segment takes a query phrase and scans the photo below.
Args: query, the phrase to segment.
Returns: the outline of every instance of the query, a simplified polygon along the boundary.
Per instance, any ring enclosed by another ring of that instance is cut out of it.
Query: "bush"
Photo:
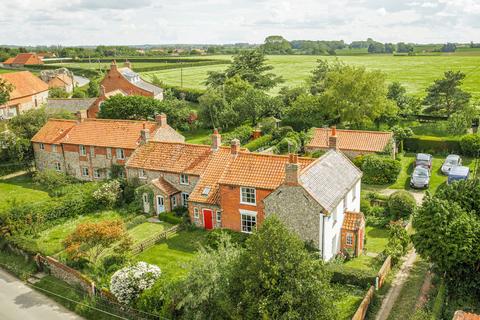
[[[110,273],[119,269],[126,263],[128,259],[126,255],[124,254],[111,254],[113,255],[109,255],[102,260],[102,263],[103,269],[106,273]]]
[[[6,270],[15,275],[20,279],[25,280],[37,271],[36,264],[30,260],[26,260],[24,256],[16,255],[16,254],[4,251],[0,251],[0,267]]]
[[[348,267],[343,264],[339,263],[330,263],[326,264],[327,268],[332,274],[331,282],[336,283],[348,285],[353,285],[358,286],[362,288],[367,288],[375,284],[376,274],[373,270],[365,270]]]
[[[33,180],[36,184],[40,185],[46,189],[51,192],[55,189],[63,187],[71,184],[76,181],[73,177],[69,176],[64,173],[51,170],[45,170],[41,171],[37,171],[34,175]]]
[[[459,140],[450,138],[443,138],[424,136],[413,136],[415,137],[406,138],[404,142],[404,148],[406,151],[418,153],[420,152],[435,153],[443,154],[454,153],[461,153],[461,149]]]
[[[480,135],[478,134],[467,134],[462,137],[460,141],[460,145],[462,154],[468,156],[473,156],[478,157],[480,153]]]
[[[162,213],[158,216],[159,220],[169,223],[174,224],[181,224],[183,221],[182,217],[179,217],[174,214],[174,213],[168,212],[170,213]]]
[[[414,211],[416,207],[416,201],[414,197],[408,192],[403,190],[399,190],[389,196],[387,203],[387,207],[394,220],[405,219],[407,220]]]
[[[294,132],[288,132],[282,140],[276,145],[277,151],[278,153],[283,154],[290,152],[298,152],[300,151],[301,143],[300,138],[298,133]]]
[[[205,90],[188,88],[182,88],[173,86],[169,86],[164,84],[162,86],[166,89],[170,91],[171,93],[175,98],[184,100],[196,103],[199,103],[198,99],[204,94],[205,94]]]
[[[437,295],[436,295],[432,309],[432,313],[433,319],[442,319],[443,317],[443,308],[445,300],[446,294],[446,286],[444,281],[442,280],[438,289]]]
[[[249,142],[245,145],[243,146],[246,148],[250,151],[255,151],[267,145],[272,139],[272,135],[268,134],[263,136]]]
[[[226,236],[227,234],[230,239],[231,243],[241,245],[239,246],[244,246],[245,242],[248,238],[248,234],[244,233],[237,232],[227,229],[214,229],[214,230],[208,233],[206,237],[206,244],[212,248],[217,249],[223,238],[225,234]]]
[[[241,125],[243,126],[238,127],[231,132],[227,133],[222,136],[223,144],[228,145],[230,145],[231,141],[236,138],[237,139],[239,139],[241,144],[245,144],[249,141],[252,134],[253,129],[251,126],[247,125]]]
[[[101,205],[107,208],[111,208],[116,205],[120,197],[121,190],[120,186],[120,182],[116,180],[112,180],[102,184],[98,189],[93,192],[93,196],[100,206]]]
[[[363,181],[368,184],[386,184],[395,182],[401,170],[401,165],[400,161],[392,159],[387,157],[383,157],[375,155],[368,155],[364,157],[361,166],[361,170],[364,172]]]
[[[125,225],[126,229],[130,229],[134,228],[134,227],[144,223],[148,221],[147,220],[146,216],[142,215],[138,215],[129,221],[125,223]]]
[[[396,264],[402,256],[406,254],[407,250],[410,240],[410,238],[407,232],[401,223],[395,222],[390,224],[389,229],[390,229],[389,234],[389,239],[387,245],[385,249],[382,253],[386,256],[390,255],[392,260],[392,264]]]
[[[385,207],[381,206],[372,206],[369,213],[366,218],[366,222],[369,226],[378,227],[384,227],[388,225],[391,219],[389,215],[387,213]]]

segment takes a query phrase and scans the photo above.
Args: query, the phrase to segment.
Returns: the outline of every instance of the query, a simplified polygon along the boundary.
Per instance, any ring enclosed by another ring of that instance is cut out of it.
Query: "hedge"
[[[358,286],[364,288],[370,287],[371,285],[375,285],[376,275],[375,271],[371,271],[353,268],[345,266],[344,264],[331,263],[326,265],[328,272],[329,270],[332,274],[331,282],[333,283],[346,284]]]
[[[187,58],[167,57],[157,58],[159,57],[150,58],[140,57],[142,58],[136,57],[112,57],[108,58],[95,59],[95,62],[109,63],[113,60],[115,60],[119,63],[127,60],[132,63],[147,63],[158,62],[175,63],[190,62],[194,61],[207,62],[211,62],[213,61],[218,62],[229,63],[229,60],[222,59],[200,58],[190,58],[192,59]],[[87,57],[82,59],[73,59],[67,62],[78,63],[86,63],[91,61]],[[52,63],[57,63],[56,61]]]
[[[165,84],[162,85],[164,89],[169,89],[172,93],[177,99],[184,99],[191,102],[198,103],[198,99],[205,93],[205,90],[200,89],[186,88],[182,88]]]
[[[426,136],[415,136],[404,139],[404,150],[417,153],[420,152],[447,154],[448,153],[461,153],[460,140],[453,138],[442,138]]]
[[[25,170],[26,168],[24,164],[20,164],[16,163],[18,164],[5,164],[0,165],[0,177],[12,173],[22,170]]]
[[[183,218],[178,216],[171,212],[167,212],[169,213],[162,213],[158,215],[159,220],[169,223],[174,224],[180,224],[183,222]]]
[[[173,63],[164,65],[153,66],[147,67],[135,67],[135,65],[131,66],[135,72],[146,72],[171,69],[183,68],[196,67],[213,65],[222,64],[227,64],[231,62],[220,60],[205,61],[199,62],[191,62],[191,59],[190,62]]]
[[[432,318],[435,319],[442,319],[443,317],[443,308],[446,296],[446,286],[444,280],[441,281],[441,282],[436,296],[434,302],[432,309]]]
[[[272,141],[272,135],[268,134],[251,141],[244,145],[244,147],[248,149],[250,151],[255,151],[267,145],[268,145],[269,142]]]
[[[376,184],[381,185],[395,182],[401,170],[401,165],[400,161],[387,157],[380,156],[373,154],[363,156],[359,156],[354,159],[354,163],[362,170],[364,174],[363,181],[367,184]]]

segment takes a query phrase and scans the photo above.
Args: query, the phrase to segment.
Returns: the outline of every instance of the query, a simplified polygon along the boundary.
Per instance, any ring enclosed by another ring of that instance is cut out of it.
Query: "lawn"
[[[14,72],[14,70],[0,68],[0,74],[5,73],[7,73]]]
[[[182,136],[183,134],[187,143],[198,144],[203,144],[210,137],[213,132],[211,129],[207,129],[199,128],[199,129],[192,131],[190,131],[182,132]]]
[[[393,189],[404,189],[409,190],[411,189],[409,184],[411,175],[413,171],[413,163],[415,158],[415,154],[408,153],[403,156],[401,160],[402,169],[395,183],[389,186],[384,186]],[[430,185],[428,190],[435,191],[439,186],[447,181],[447,176],[443,175],[440,169],[445,159],[445,156],[438,156],[434,155],[432,171],[431,172]],[[467,158],[463,158],[463,165],[469,166],[473,173],[474,165],[474,160]]]
[[[64,250],[63,244],[62,244],[66,237],[73,232],[77,225],[88,222],[98,222],[106,220],[118,219],[122,219],[122,215],[116,211],[101,211],[101,212],[69,219],[69,220],[61,224],[59,224],[40,233],[38,237],[34,239],[38,251],[45,255],[54,255]]]
[[[351,260],[345,263],[345,265],[353,268],[360,269],[369,270],[373,268],[376,269],[378,264],[374,256],[375,256],[383,251],[388,241],[388,230],[386,229],[367,226],[366,229],[366,241],[364,249],[364,253],[358,257]]]
[[[145,222],[145,223],[138,225],[133,228],[128,230],[128,233],[131,237],[134,244],[145,240],[151,237],[156,234],[168,229],[174,225],[165,222],[157,223]]]
[[[195,254],[199,247],[204,243],[207,232],[203,230],[196,230],[192,231],[181,231],[170,238],[161,242],[141,253],[134,258],[138,261],[143,261],[157,265],[161,268],[163,275],[170,278],[177,278],[183,276],[186,272],[185,266],[195,257]]]
[[[339,311],[339,315],[338,319],[346,320],[351,318],[358,308],[366,292],[358,287],[347,285],[334,284],[333,287],[335,294],[335,298],[334,303]]]
[[[398,81],[405,85],[409,93],[421,96],[425,95],[425,90],[434,80],[442,77],[444,72],[450,70],[459,70],[465,72],[467,76],[462,87],[477,97],[480,96],[480,89],[478,85],[480,78],[480,72],[476,72],[480,61],[480,56],[439,55],[435,56],[404,56],[382,55],[365,55],[332,57],[326,56],[304,56],[300,55],[288,56],[278,55],[280,56],[268,56],[268,62],[274,67],[273,72],[286,80],[284,85],[291,86],[301,85],[308,78],[318,59],[324,59],[332,61],[337,58],[348,64],[364,66],[370,70],[380,70],[384,72],[389,82]],[[213,65],[183,68],[183,86],[191,88],[205,88],[204,82],[208,71],[219,71],[225,69],[228,65]],[[167,84],[180,86],[181,82],[181,69],[172,69],[141,73],[147,79],[151,78],[154,74]],[[228,56],[217,56],[214,58],[225,59],[231,58]],[[278,91],[277,87],[274,92]]]
[[[19,176],[9,179],[4,180],[0,180],[0,211],[9,207],[10,206],[9,202],[13,201],[24,202],[30,202],[34,203],[43,201],[48,199],[49,197],[48,193],[38,185],[34,184],[30,176],[25,174],[26,175]]]

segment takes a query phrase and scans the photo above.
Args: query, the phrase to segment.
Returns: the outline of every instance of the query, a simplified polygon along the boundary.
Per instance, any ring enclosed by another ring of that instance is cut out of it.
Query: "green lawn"
[[[164,276],[172,278],[180,277],[185,274],[186,270],[184,267],[193,259],[200,245],[204,243],[207,232],[203,230],[195,230],[193,231],[182,231],[168,239],[146,250],[135,257],[136,261],[144,261],[153,264],[158,265],[161,269]]]
[[[480,63],[480,56],[443,55],[433,56],[404,56],[380,55],[340,56],[336,57],[318,56],[303,56],[299,55],[289,56],[268,56],[269,63],[274,67],[273,72],[285,79],[285,85],[292,86],[301,85],[308,78],[318,59],[324,59],[331,60],[338,59],[348,64],[365,66],[368,70],[380,70],[386,73],[388,82],[398,81],[405,85],[409,93],[422,96],[428,86],[432,84],[434,80],[442,77],[444,72],[450,70],[459,70],[468,74],[462,87],[476,96],[480,96],[480,88],[478,84],[480,80],[480,72],[474,72]],[[212,65],[187,68],[183,68],[183,86],[193,88],[204,88],[204,82],[208,71],[221,71],[228,65]],[[148,80],[154,73],[163,81],[171,85],[180,85],[181,78],[180,69],[172,69],[141,73]],[[226,59],[230,56],[215,56],[215,58]],[[278,91],[277,87],[274,91]]]
[[[145,240],[151,237],[156,234],[168,229],[173,226],[167,222],[157,223],[146,222],[136,226],[128,231],[128,233],[131,237],[134,244]]]
[[[187,143],[197,144],[201,144],[205,142],[210,136],[212,134],[212,130],[210,129],[206,129],[200,128],[194,131],[190,131],[182,132],[182,136],[183,134]]]
[[[13,201],[24,202],[31,202],[33,203],[43,201],[48,199],[49,197],[48,193],[39,186],[33,183],[31,177],[27,175],[24,175],[5,180],[0,180],[0,211],[9,207],[9,202]]]
[[[388,320],[400,320],[411,319],[411,318],[415,312],[415,307],[418,298],[426,275],[429,267],[428,263],[420,258],[418,258],[411,270],[410,274],[400,293],[399,297],[397,299],[394,304],[389,317],[388,316]]]
[[[66,237],[73,232],[77,225],[87,222],[98,222],[106,220],[119,219],[123,217],[116,211],[103,211],[94,214],[76,217],[69,220],[61,224],[52,227],[40,233],[39,237],[35,239],[35,243],[39,252],[43,253],[45,255],[53,255],[64,250],[63,244],[62,244]]]
[[[334,284],[333,287],[335,294],[334,304],[335,304],[339,311],[339,319],[343,320],[347,320],[351,319],[353,315],[356,311],[362,300],[366,292],[358,287],[347,285]]]
[[[48,65],[54,65],[60,67],[70,68],[74,68],[91,69],[89,70],[98,69],[104,69],[104,70],[109,68],[111,64],[110,62],[100,62],[100,63],[92,61],[92,63],[86,62],[76,62],[54,63]],[[135,67],[139,68],[150,67],[162,66],[176,64],[172,62],[136,62],[131,64],[135,70]],[[117,61],[118,66],[122,68],[124,60],[119,60],[121,61]]]
[[[388,230],[386,229],[367,226],[366,229],[366,242],[364,250],[364,254],[345,263],[345,265],[353,268],[360,269],[368,270],[377,267],[376,259],[372,255],[378,254],[383,251],[388,241]],[[369,252],[371,255],[367,255]]]
[[[15,70],[6,69],[0,68],[0,74],[5,73],[15,72]]]

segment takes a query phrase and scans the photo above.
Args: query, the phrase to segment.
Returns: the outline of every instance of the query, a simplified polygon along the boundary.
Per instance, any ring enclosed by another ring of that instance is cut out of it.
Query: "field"
[[[110,68],[110,63],[104,62],[94,62],[90,63],[86,62],[85,63],[79,62],[75,63],[71,62],[66,62],[64,63],[54,63],[48,65],[54,65],[60,67],[71,68],[94,69],[100,69],[104,70]],[[152,67],[170,65],[172,65],[176,63],[160,62],[137,62],[132,64],[133,68],[138,67],[136,68]],[[123,66],[123,61],[118,61],[117,63],[119,67]]]
[[[13,70],[5,69],[0,68],[0,74],[5,73],[13,72],[11,71]]]
[[[48,193],[38,186],[33,183],[30,177],[26,175],[22,175],[17,177],[5,180],[0,180],[0,211],[8,207],[11,201],[23,201],[27,199],[30,202],[39,202],[48,199],[49,197]]]
[[[422,96],[426,88],[436,79],[441,78],[444,72],[450,70],[459,70],[467,73],[463,88],[476,96],[480,96],[480,88],[478,84],[480,80],[480,55],[443,55],[423,56],[359,55],[355,56],[339,56],[338,59],[348,64],[364,66],[370,70],[380,70],[386,73],[388,82],[398,81],[405,85],[409,93]],[[332,61],[337,57],[325,56],[295,56],[268,56],[268,61],[274,68],[273,72],[283,77],[286,81],[284,85],[295,86],[303,84],[310,74],[318,59],[326,59]],[[183,86],[191,88],[204,88],[204,82],[208,71],[219,71],[224,69],[227,65],[214,65],[212,66],[204,66],[183,68]],[[181,69],[172,69],[141,73],[148,81],[154,74],[167,84],[181,86]],[[213,56],[219,59],[228,59],[230,56]]]

